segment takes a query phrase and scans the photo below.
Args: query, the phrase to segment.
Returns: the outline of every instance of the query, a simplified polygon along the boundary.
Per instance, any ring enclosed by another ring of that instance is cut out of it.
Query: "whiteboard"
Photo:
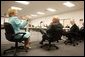
[[[5,24],[4,23],[4,22],[8,22],[8,17],[1,17],[1,25]]]

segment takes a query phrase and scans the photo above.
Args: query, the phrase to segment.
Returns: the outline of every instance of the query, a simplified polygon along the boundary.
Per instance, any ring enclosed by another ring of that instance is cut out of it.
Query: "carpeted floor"
[[[31,46],[32,48],[28,50],[28,52],[27,53],[22,51],[22,50],[16,54],[19,56],[84,56],[84,42],[79,43],[79,45],[74,47],[74,46],[70,45],[66,45],[62,42],[64,41],[62,40],[58,43],[55,44],[60,48],[58,49],[53,48],[49,51],[45,49],[47,48],[40,48],[40,44],[39,43],[41,39],[41,34],[38,32],[31,31]],[[10,52],[5,55],[3,55],[3,51],[6,49],[11,48],[9,47],[14,46],[14,43],[12,43],[8,41],[5,39],[4,30],[1,30],[1,55],[4,56],[13,56],[13,54],[14,53]],[[21,44],[20,44],[18,45],[23,45]]]

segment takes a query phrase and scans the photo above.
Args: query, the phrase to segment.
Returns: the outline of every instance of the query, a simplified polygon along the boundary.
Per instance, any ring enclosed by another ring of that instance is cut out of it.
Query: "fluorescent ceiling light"
[[[31,16],[36,17],[38,15],[31,14]]]
[[[22,10],[22,8],[12,6],[11,9]]]
[[[26,1],[14,1],[25,5],[28,5],[30,3]]]
[[[74,7],[76,5],[70,2],[66,2],[62,4],[68,7]]]
[[[48,11],[55,12],[56,10],[51,8],[47,8]]]
[[[46,14],[42,12],[41,12],[37,12],[37,14]]]

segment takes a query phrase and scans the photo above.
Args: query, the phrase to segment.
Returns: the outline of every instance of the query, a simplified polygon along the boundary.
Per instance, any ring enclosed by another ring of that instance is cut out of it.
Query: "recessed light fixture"
[[[31,16],[36,17],[38,15],[32,14],[31,15]]]
[[[30,3],[27,1],[14,1],[25,5],[28,5]]]
[[[16,7],[12,6],[11,9],[22,10],[22,8],[18,7]]]
[[[45,9],[52,12],[55,12],[57,10],[50,8]]]
[[[70,2],[66,2],[62,4],[68,7],[74,7],[76,5]]]
[[[37,12],[37,14],[42,14],[42,15],[46,13],[41,12]]]

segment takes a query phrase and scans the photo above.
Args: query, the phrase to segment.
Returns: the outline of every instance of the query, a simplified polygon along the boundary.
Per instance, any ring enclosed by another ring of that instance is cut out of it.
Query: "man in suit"
[[[77,39],[76,35],[77,36],[79,32],[79,27],[76,25],[74,20],[71,20],[70,22],[72,26],[71,25],[70,31],[67,32],[66,35],[68,37],[68,41],[71,43],[75,41],[73,40],[77,40]]]
[[[83,25],[80,29],[80,40],[84,40],[84,23],[81,25]]]
[[[52,38],[51,40],[53,40],[53,37],[56,37],[56,41],[59,42],[57,40],[61,39],[62,31],[63,30],[62,28],[63,28],[62,24],[59,22],[59,18],[58,17],[53,17],[52,21],[48,27],[46,31],[46,34],[45,34],[42,36],[42,40],[41,41],[40,44],[43,44],[44,41],[49,38],[49,37]],[[47,36],[47,35],[49,35]],[[48,37],[48,36],[50,36]]]

